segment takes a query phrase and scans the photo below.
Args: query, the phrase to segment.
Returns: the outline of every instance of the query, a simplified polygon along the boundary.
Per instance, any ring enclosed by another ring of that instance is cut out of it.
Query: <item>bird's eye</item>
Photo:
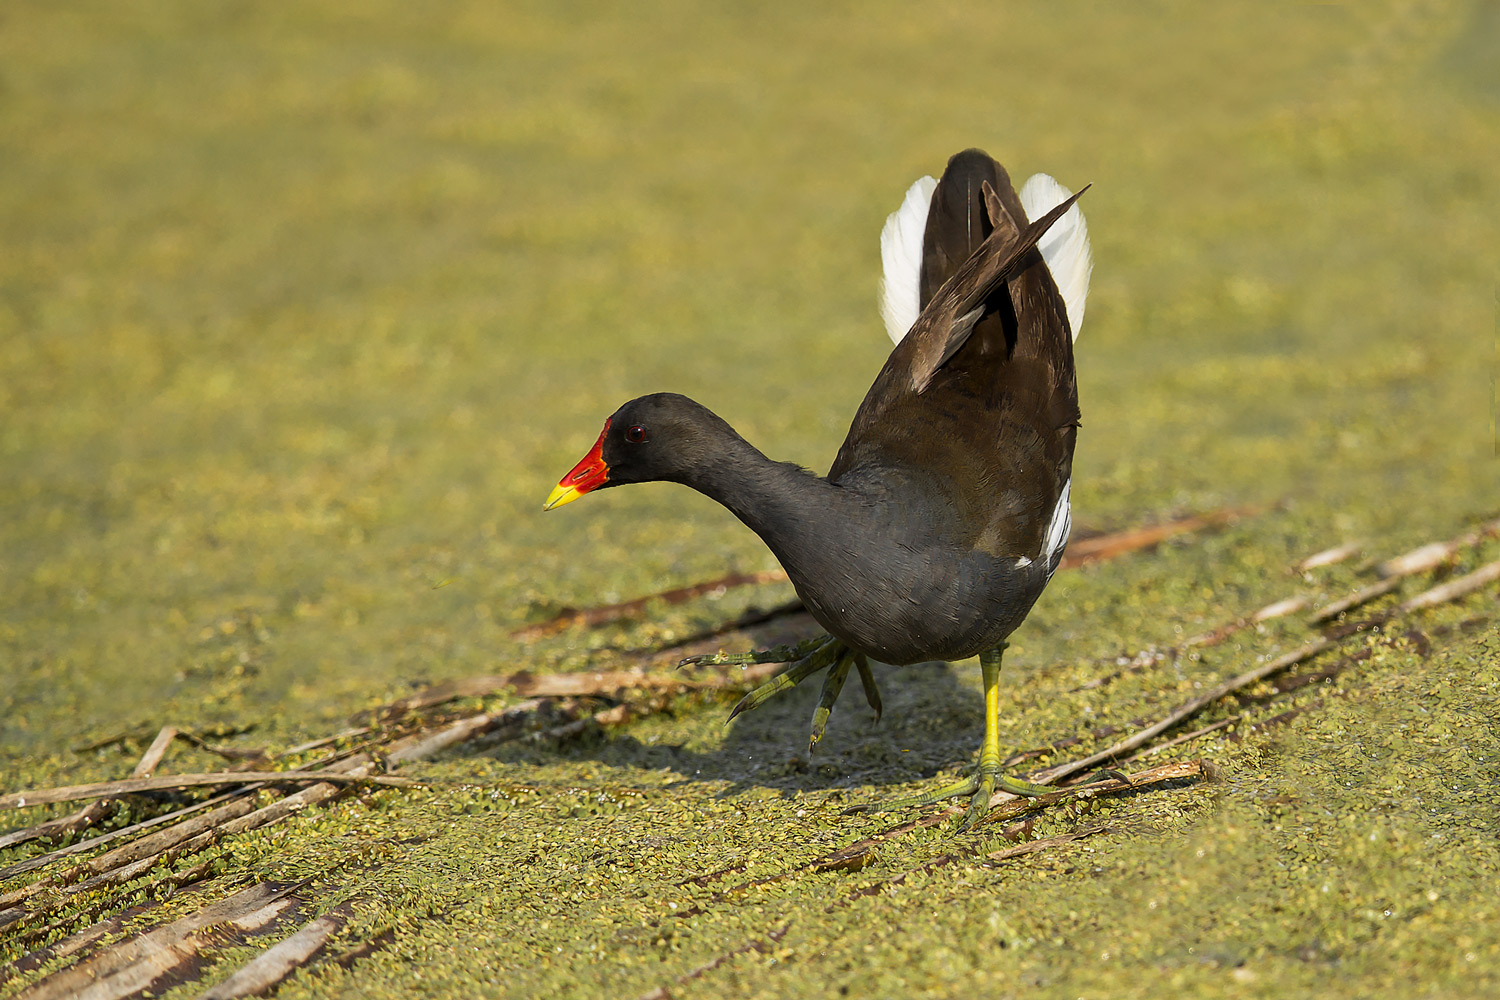
[[[645,426],[640,425],[632,425],[626,430],[625,437],[628,443],[637,444],[644,443],[647,438]]]

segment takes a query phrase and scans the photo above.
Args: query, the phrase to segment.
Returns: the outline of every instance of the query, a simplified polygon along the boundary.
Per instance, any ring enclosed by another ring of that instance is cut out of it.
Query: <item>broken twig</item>
[[[387,785],[409,786],[422,783],[413,779],[386,775],[354,775],[323,771],[309,772],[252,772],[246,771],[162,776],[32,790],[0,795],[0,808],[22,808],[68,801],[191,787],[242,784],[249,782],[282,783],[305,783],[326,781],[337,783],[362,782]]]

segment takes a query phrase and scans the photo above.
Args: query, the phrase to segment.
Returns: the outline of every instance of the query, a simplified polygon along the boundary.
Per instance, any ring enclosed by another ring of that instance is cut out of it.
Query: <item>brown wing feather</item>
[[[971,150],[954,157],[934,193],[925,236],[921,288],[924,309],[915,326],[891,354],[861,406],[828,476],[834,481],[862,467],[897,471],[923,479],[936,504],[953,508],[953,522],[971,535],[962,541],[997,555],[1038,556],[1044,530],[1069,475],[1078,411],[1071,341],[1064,303],[1034,243],[1079,195],[1030,225],[1004,169],[985,154]],[[978,320],[958,322],[978,309]]]

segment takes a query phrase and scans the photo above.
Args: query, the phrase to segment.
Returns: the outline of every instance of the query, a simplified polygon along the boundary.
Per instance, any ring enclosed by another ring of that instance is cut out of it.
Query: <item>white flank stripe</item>
[[[1071,527],[1071,508],[1070,499],[1071,479],[1064,486],[1045,533],[1042,550],[1049,567],[1049,573],[1054,572],[1067,542]]]

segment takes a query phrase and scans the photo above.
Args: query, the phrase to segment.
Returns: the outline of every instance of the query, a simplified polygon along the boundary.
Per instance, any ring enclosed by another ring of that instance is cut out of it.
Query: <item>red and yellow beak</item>
[[[602,456],[602,447],[611,422],[607,419],[598,440],[580,462],[554,487],[544,504],[543,511],[550,510],[568,503],[608,482],[609,468]]]

